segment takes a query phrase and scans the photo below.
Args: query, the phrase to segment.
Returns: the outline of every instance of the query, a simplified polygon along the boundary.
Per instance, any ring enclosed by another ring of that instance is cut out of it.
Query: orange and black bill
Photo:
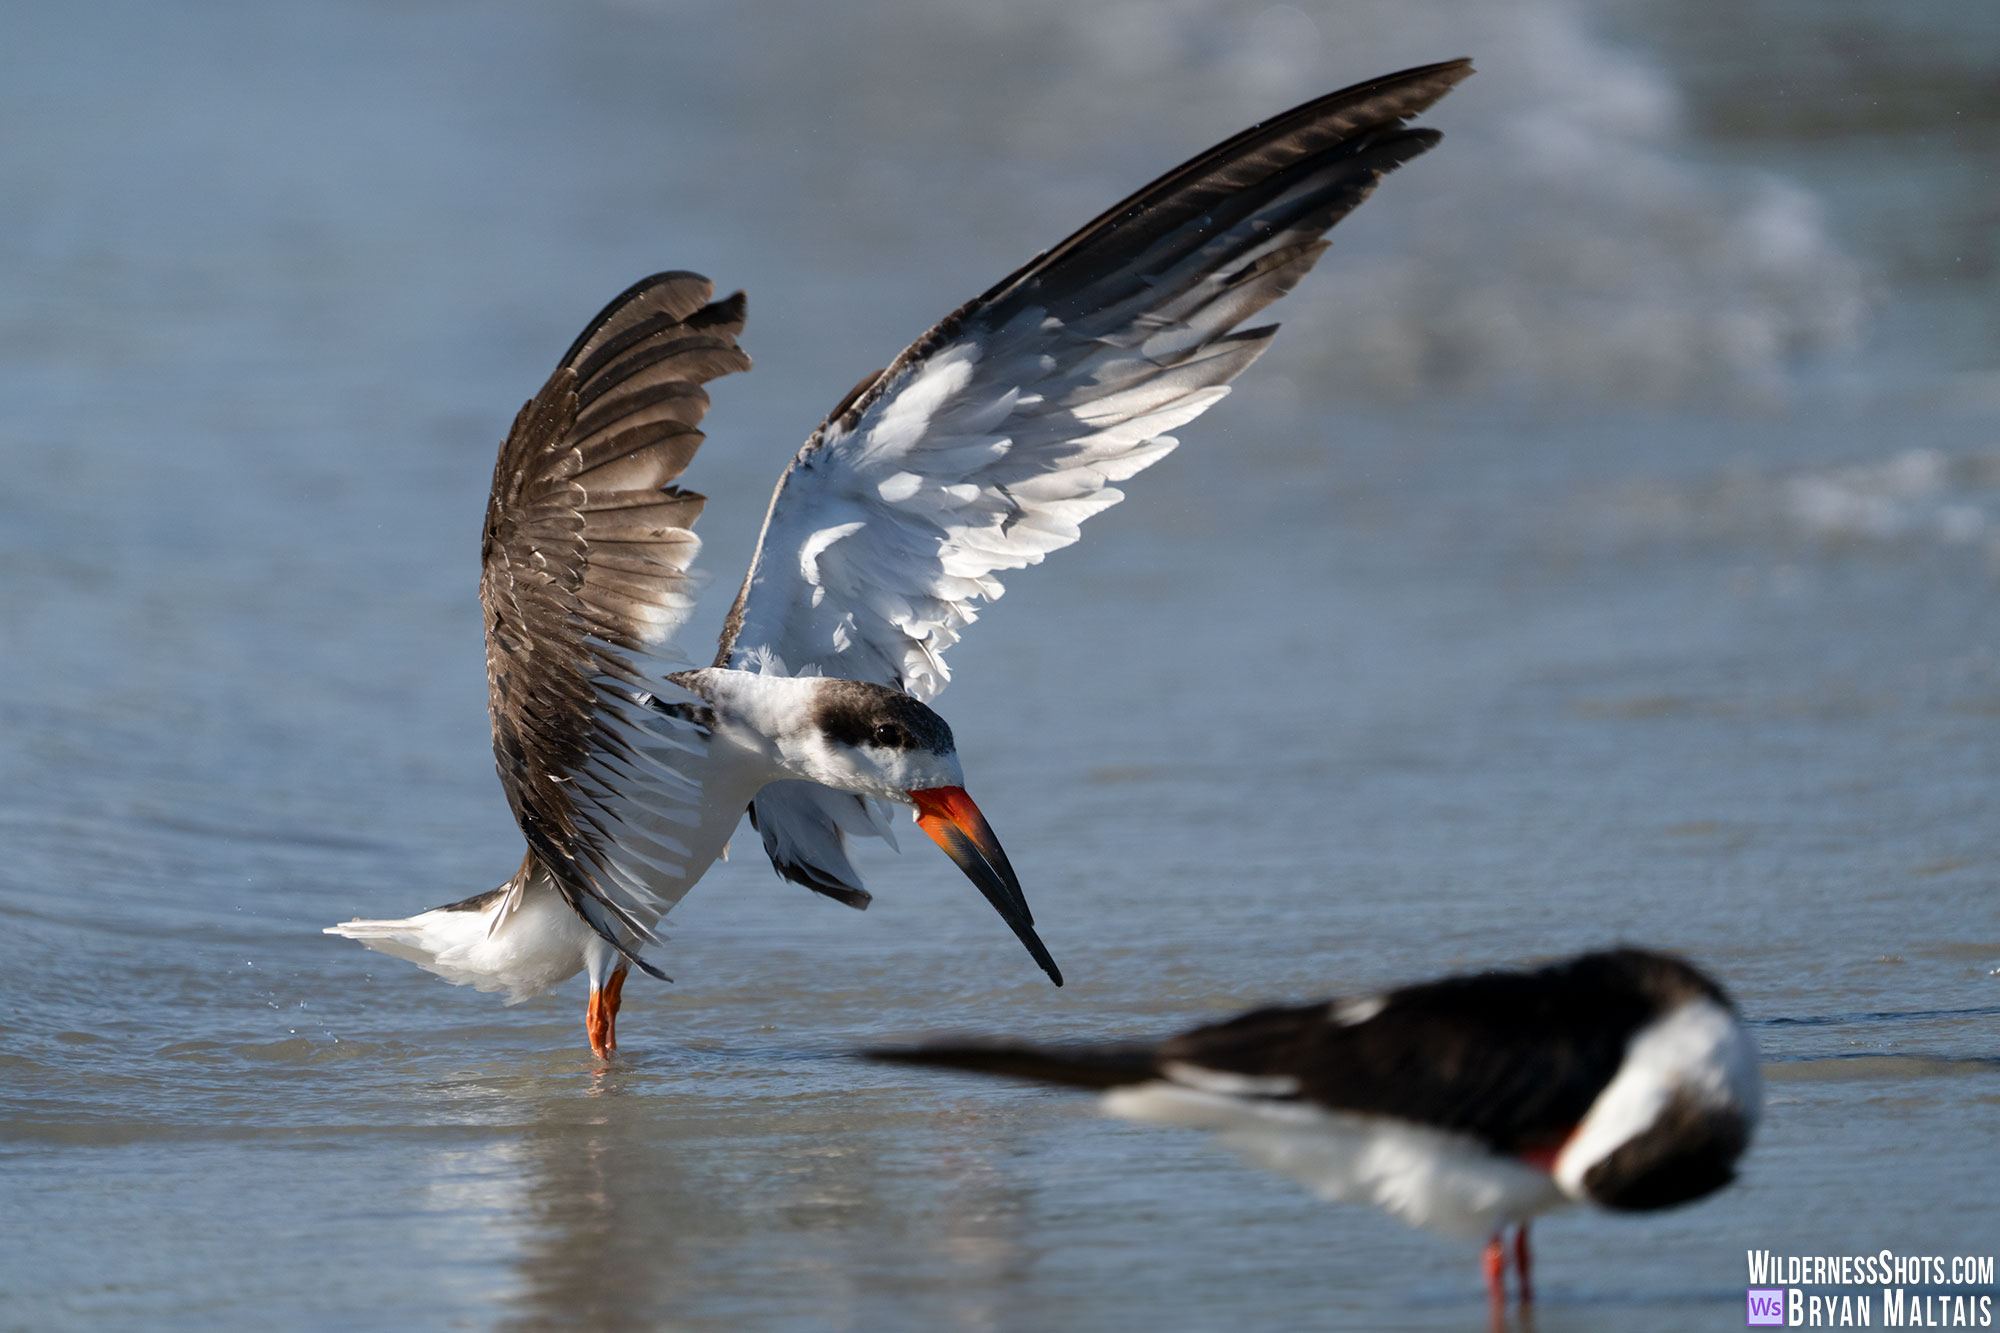
[[[1012,867],[981,811],[961,787],[939,787],[908,792],[919,813],[918,824],[947,854],[1003,918],[1056,986],[1064,985],[1060,970],[1033,928],[1033,918]]]

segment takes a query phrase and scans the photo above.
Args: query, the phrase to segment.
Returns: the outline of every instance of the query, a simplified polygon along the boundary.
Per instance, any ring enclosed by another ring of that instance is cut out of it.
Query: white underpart
[[[1484,1240],[1503,1224],[1522,1221],[1567,1202],[1544,1171],[1492,1152],[1470,1137],[1383,1117],[1330,1110],[1307,1103],[1250,1100],[1222,1092],[1158,1081],[1108,1091],[1101,1102],[1109,1114],[1132,1120],[1207,1129],[1254,1162],[1300,1182],[1326,1200],[1377,1205],[1411,1224],[1475,1240]]]
[[[1761,1108],[1761,1083],[1755,1047],[1735,1016],[1711,1000],[1696,999],[1679,1006],[1640,1031],[1631,1040],[1618,1074],[1598,1097],[1554,1163],[1554,1180],[1569,1197],[1585,1199],[1584,1177],[1594,1165],[1651,1127],[1678,1092],[1717,1110],[1733,1110],[1753,1125]]]
[[[504,895],[493,908],[482,911],[430,910],[402,920],[357,920],[326,928],[325,932],[356,940],[370,948],[412,962],[454,984],[469,984],[484,992],[506,991],[508,1004],[519,1003],[567,979],[583,967],[586,946],[595,937],[589,926],[569,907],[545,876],[537,876],[521,887],[516,904]]]
[[[1367,1022],[1383,1012],[1387,1005],[1387,997],[1376,995],[1334,1002],[1330,1017],[1334,1023],[1345,1026],[1356,1026]]]

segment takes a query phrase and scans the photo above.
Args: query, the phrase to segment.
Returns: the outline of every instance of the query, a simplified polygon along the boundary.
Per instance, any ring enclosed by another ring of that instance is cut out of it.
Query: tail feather
[[[470,985],[482,992],[506,992],[510,1006],[534,996],[578,970],[581,955],[559,946],[545,958],[519,949],[510,931],[520,914],[508,914],[504,888],[467,902],[478,904],[470,909],[455,904],[402,919],[356,919],[323,928],[323,933],[351,939],[373,950],[408,961],[455,985]],[[488,917],[504,917],[490,930]]]
[[[366,943],[373,947],[409,958],[412,951],[428,956],[432,951],[424,948],[422,942],[424,930],[422,923],[415,919],[377,920],[356,919],[323,928],[322,933],[341,936]]]
[[[458,942],[441,935],[433,923],[424,919],[435,914],[426,913],[414,918],[369,920],[358,919],[323,928],[323,933],[352,939],[371,949],[411,962],[455,984],[470,984],[482,992],[511,989],[504,981],[443,959],[444,955],[464,952],[454,946]]]
[[[1081,1088],[1106,1089],[1144,1082],[1159,1075],[1155,1046],[1136,1043],[1096,1045],[1036,1046],[1021,1043],[968,1041],[907,1047],[875,1048],[861,1052],[866,1058],[887,1063],[938,1066]]]
[[[469,985],[486,992],[505,991],[509,1005],[549,990],[585,968],[596,929],[568,901],[532,856],[516,879],[495,889],[403,919],[357,919],[324,928],[324,933],[351,939],[371,949],[409,961],[454,984]],[[641,969],[657,975],[657,970],[641,963]]]

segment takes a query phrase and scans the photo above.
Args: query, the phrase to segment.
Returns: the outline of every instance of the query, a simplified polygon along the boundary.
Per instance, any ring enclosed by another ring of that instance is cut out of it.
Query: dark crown
[[[938,754],[954,753],[956,747],[950,728],[939,715],[911,696],[883,686],[852,680],[830,681],[818,692],[813,720],[820,732],[832,741],[854,747],[871,746],[882,749],[921,750]]]

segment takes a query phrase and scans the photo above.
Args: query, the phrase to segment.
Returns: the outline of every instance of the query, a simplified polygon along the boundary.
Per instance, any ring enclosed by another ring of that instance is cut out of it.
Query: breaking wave
[[[1798,362],[1854,345],[1870,304],[1862,271],[1830,234],[1815,196],[1779,175],[1704,162],[1683,130],[1682,98],[1663,70],[1591,31],[1582,11],[1564,0],[1361,0],[1316,17],[1295,6],[1185,0],[1079,5],[1056,0],[940,9],[926,0],[883,0],[861,7],[803,11],[787,32],[731,57],[730,77],[748,80],[766,107],[796,98],[826,49],[844,49],[843,87],[883,91],[829,99],[815,132],[857,145],[815,203],[836,217],[855,192],[910,205],[909,263],[924,262],[920,225],[944,188],[981,201],[971,231],[1005,249],[1094,214],[1117,188],[1130,188],[1219,133],[1352,80],[1414,64],[1470,54],[1480,73],[1424,119],[1447,133],[1446,142],[1342,226],[1314,284],[1321,295],[1282,312],[1298,336],[1280,340],[1272,366],[1312,390],[1392,399],[1429,391],[1677,405],[1782,403]],[[758,138],[757,152],[796,151],[796,123],[766,115],[732,132]],[[839,40],[857,22],[873,34],[866,44]]]

